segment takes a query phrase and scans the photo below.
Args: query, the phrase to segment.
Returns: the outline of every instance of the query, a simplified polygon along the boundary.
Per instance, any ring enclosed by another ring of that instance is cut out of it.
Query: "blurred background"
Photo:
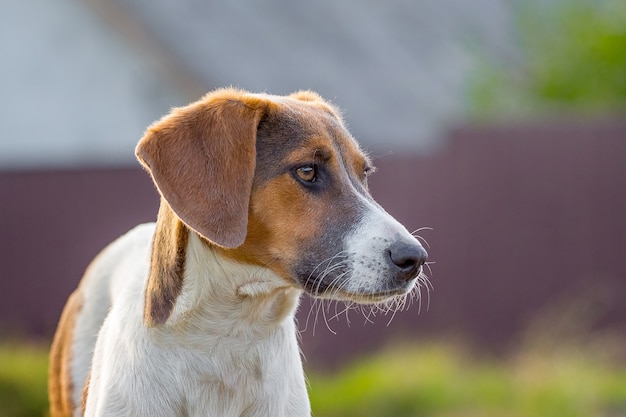
[[[390,0],[385,2],[252,0],[224,2],[200,0],[4,0],[0,6],[0,272],[0,416],[46,416],[46,353],[63,305],[92,258],[108,243],[137,223],[155,220],[159,196],[134,159],[134,147],[146,127],[174,106],[185,105],[212,89],[229,85],[278,95],[311,88],[343,109],[350,130],[369,152],[378,168],[369,185],[375,198],[411,230],[418,229],[430,247],[430,283],[405,311],[346,310],[342,304],[316,303],[304,297],[298,318],[314,413],[323,416],[626,416],[626,3],[622,0]]]

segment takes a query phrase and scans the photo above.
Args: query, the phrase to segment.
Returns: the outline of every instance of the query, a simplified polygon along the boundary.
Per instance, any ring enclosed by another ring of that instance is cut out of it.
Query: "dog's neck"
[[[213,323],[220,323],[220,328],[229,322],[234,333],[239,327],[249,332],[251,327],[257,327],[261,330],[268,330],[286,320],[291,320],[296,310],[301,291],[288,283],[268,269],[260,266],[238,263],[220,254],[219,250],[209,245],[193,231],[189,231],[189,236],[186,254],[186,263],[182,291],[177,300],[169,320],[173,321],[193,317]]]
[[[146,289],[145,321],[148,326],[187,327],[213,333],[222,333],[233,336],[244,331],[249,333],[253,329],[265,334],[287,322],[291,324],[302,291],[278,276],[269,269],[261,266],[240,263],[222,254],[220,249],[186,226],[163,199],[160,209],[153,241],[151,266]]]

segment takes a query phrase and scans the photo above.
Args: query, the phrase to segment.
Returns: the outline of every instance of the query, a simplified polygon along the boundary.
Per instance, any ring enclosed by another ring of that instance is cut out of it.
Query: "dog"
[[[414,288],[428,254],[416,238],[374,201],[368,190],[367,177],[375,168],[348,131],[337,108],[312,91],[301,91],[288,96],[261,95],[229,88],[213,91],[190,105],[175,109],[149,127],[135,149],[137,158],[153,179],[161,197],[156,223],[140,225],[113,242],[96,257],[64,307],[51,349],[49,383],[51,416],[158,416],[289,417],[311,415],[294,318],[301,294],[365,304],[384,303],[407,295]]]

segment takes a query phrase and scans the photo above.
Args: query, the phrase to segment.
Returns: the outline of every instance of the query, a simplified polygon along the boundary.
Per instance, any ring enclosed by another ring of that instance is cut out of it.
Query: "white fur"
[[[150,256],[149,251],[154,225],[141,225],[113,243],[94,261],[82,285],[84,293],[84,309],[78,319],[74,342],[75,357],[72,366],[73,381],[84,381],[87,377],[94,336],[85,330],[100,328],[94,352],[86,411],[86,416],[221,416],[225,417],[256,416],[311,416],[293,318],[301,292],[286,283],[267,269],[238,264],[214,253],[192,232],[188,245],[183,289],[167,322],[162,326],[146,327],[143,322],[143,301]],[[74,400],[79,400],[81,387],[74,387]],[[96,320],[103,320],[102,326],[94,325]]]

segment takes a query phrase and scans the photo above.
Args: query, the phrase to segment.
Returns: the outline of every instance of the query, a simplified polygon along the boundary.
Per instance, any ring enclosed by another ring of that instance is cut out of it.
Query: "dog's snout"
[[[424,248],[420,245],[416,243],[396,242],[387,249],[387,258],[395,269],[397,278],[401,280],[407,280],[415,278],[421,266],[427,261],[428,255]]]

